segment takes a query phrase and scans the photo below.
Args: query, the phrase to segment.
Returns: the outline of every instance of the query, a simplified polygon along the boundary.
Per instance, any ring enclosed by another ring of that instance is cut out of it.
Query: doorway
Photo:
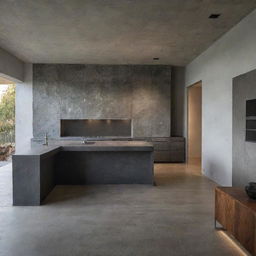
[[[188,138],[187,153],[187,157],[188,163],[193,163],[200,164],[201,166],[202,150],[202,82],[200,81],[188,87],[187,96],[188,94]]]

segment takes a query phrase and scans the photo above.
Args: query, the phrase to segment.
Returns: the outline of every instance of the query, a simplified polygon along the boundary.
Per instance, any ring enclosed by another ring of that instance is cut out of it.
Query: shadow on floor
[[[4,165],[0,167],[0,207],[5,206],[12,206],[12,165],[9,161],[9,163]]]
[[[76,204],[79,202],[86,205],[91,204],[95,204],[96,201],[102,204],[115,203],[119,203],[127,200],[127,196],[134,197],[131,201],[142,200],[147,200],[150,193],[155,192],[157,194],[167,190],[183,190],[190,191],[194,189],[209,189],[209,184],[213,187],[216,185],[201,175],[201,169],[199,165],[173,164],[155,164],[155,179],[157,186],[132,184],[126,185],[97,185],[75,186],[56,186],[43,202],[43,205],[48,205],[57,203],[60,204]],[[145,198],[142,198],[144,194]]]

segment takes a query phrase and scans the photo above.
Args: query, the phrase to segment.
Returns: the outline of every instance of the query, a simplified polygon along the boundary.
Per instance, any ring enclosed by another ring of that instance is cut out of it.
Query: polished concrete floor
[[[1,212],[1,207],[6,206],[11,206],[12,204],[12,173],[11,168],[12,170],[12,166],[10,163],[7,165],[6,166],[6,162],[1,162],[0,167],[0,210]],[[1,219],[0,219],[1,222],[3,220]]]
[[[200,256],[243,255],[241,251],[219,231],[215,230],[213,225],[214,205],[214,190],[215,184],[206,178],[200,175],[200,168],[194,164],[187,165],[183,164],[156,164],[155,173],[157,186],[139,185],[72,186],[59,186],[55,188],[42,206],[36,207],[11,207],[10,202],[10,189],[11,165],[0,168],[0,194],[0,200],[5,201],[0,208],[0,255],[9,256],[109,256],[170,256],[183,255]]]

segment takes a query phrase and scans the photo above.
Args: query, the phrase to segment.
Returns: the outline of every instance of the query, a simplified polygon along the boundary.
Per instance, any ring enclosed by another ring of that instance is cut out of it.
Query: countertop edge
[[[26,156],[39,156],[41,157],[46,156],[50,154],[55,154],[55,153],[68,151],[87,152],[107,151],[109,152],[114,151],[119,152],[129,152],[127,151],[136,152],[144,152],[142,151],[149,152],[153,152],[154,151],[154,147],[152,143],[146,142],[145,141],[145,145],[130,145],[132,144],[124,145],[92,145],[65,145],[45,146],[37,147],[29,149],[26,151],[14,154],[13,157]]]

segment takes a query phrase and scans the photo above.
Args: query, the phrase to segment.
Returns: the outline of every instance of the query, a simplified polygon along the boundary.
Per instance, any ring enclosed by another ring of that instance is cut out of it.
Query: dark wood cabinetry
[[[226,231],[236,238],[245,249],[253,255],[256,256],[256,201],[252,200],[248,198],[245,192],[242,188],[226,187],[217,187],[215,191],[215,221],[218,221]]]
[[[183,137],[154,137],[150,138],[135,138],[132,140],[140,140],[147,141],[153,143],[154,147],[154,161],[157,162],[166,162],[166,163],[170,162],[174,163],[185,162],[185,138]]]
[[[152,138],[152,142],[154,146],[154,158],[155,162],[184,162],[185,160],[185,138],[181,137],[171,137],[167,138]]]

